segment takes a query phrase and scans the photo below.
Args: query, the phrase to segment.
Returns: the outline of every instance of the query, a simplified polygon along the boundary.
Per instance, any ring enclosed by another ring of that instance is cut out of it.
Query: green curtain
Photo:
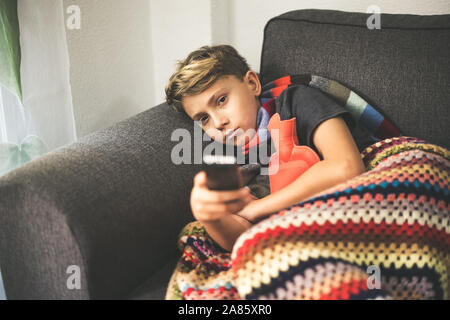
[[[0,84],[7,88],[18,96],[22,102],[22,97],[20,77],[20,62],[21,58],[19,34],[19,27],[17,11],[17,0],[0,0]]]

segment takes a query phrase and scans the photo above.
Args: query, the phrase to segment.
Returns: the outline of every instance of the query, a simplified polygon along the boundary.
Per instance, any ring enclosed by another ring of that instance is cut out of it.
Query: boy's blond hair
[[[170,78],[165,90],[167,103],[173,107],[176,111],[185,112],[182,103],[182,98],[186,96],[195,95],[204,91],[213,85],[219,78],[229,75],[233,75],[242,81],[245,75],[250,69],[246,61],[232,46],[226,45],[218,45],[216,46],[204,46],[190,53],[184,61],[178,61],[176,71]]]

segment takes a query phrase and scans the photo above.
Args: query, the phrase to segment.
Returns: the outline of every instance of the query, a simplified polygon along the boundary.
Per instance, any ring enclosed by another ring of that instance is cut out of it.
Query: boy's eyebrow
[[[199,120],[196,118],[199,117],[205,112],[199,112],[197,113],[191,118],[195,121]]]
[[[216,100],[215,98],[217,94],[227,88],[221,88],[219,89],[212,95],[208,101],[207,105],[208,103],[208,105],[212,105],[215,100]]]

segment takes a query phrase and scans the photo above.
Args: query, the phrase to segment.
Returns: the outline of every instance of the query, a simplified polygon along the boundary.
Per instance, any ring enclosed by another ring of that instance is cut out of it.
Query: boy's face
[[[195,121],[201,121],[203,130],[214,140],[224,143],[233,144],[239,146],[248,143],[256,131],[257,114],[260,107],[258,97],[261,92],[261,85],[255,71],[248,71],[242,82],[236,76],[225,76],[218,79],[211,87],[197,95],[183,97],[182,102],[184,108],[189,117]]]

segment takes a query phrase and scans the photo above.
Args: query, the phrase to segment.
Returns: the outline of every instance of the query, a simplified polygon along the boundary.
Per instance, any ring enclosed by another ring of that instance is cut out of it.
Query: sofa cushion
[[[405,135],[416,136],[449,148],[450,142],[448,131],[450,104],[449,86],[450,80],[450,15],[421,16],[415,15],[381,14],[381,29],[368,29],[366,23],[370,14],[311,9],[292,11],[273,18],[267,24],[265,29],[260,71],[263,84],[285,75],[310,73],[320,75],[340,82],[356,92],[390,119]]]

